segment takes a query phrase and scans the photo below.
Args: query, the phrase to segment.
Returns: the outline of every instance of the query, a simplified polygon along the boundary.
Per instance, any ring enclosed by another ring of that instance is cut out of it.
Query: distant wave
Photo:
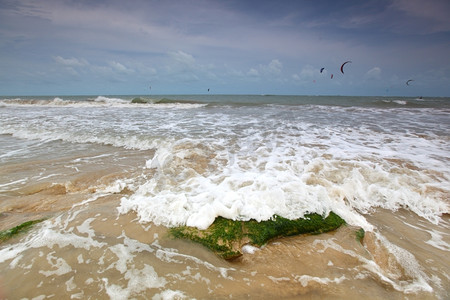
[[[136,97],[131,100],[131,103],[144,104],[178,104],[176,103],[183,104],[206,104],[206,103],[198,101],[190,100],[177,100],[166,98],[158,99],[143,97]]]
[[[8,98],[0,100],[0,107],[10,106],[37,106],[60,107],[107,107],[111,106],[128,107],[135,107],[139,105],[145,104],[149,107],[174,108],[193,108],[205,106],[208,104],[195,101],[183,100],[174,100],[166,98],[157,99],[142,97],[136,97],[131,100],[115,97],[98,96],[94,98],[89,98],[77,97],[77,99],[63,99],[58,97],[45,99],[35,98]]]
[[[119,104],[125,104],[129,103],[129,101],[119,98],[110,98],[102,96],[98,96],[98,97],[94,99],[94,102],[103,103],[114,104],[118,103]]]
[[[6,99],[1,99],[0,102],[0,106],[62,106],[67,105],[73,103],[73,101],[67,101],[62,99],[58,97],[56,97],[52,99],[38,99],[30,98],[24,99],[20,98]]]
[[[343,96],[295,96],[257,95],[169,95],[157,97],[143,96],[79,96],[53,97],[30,97],[10,98],[0,99],[0,107],[9,106],[45,106],[60,107],[64,106],[77,107],[135,107],[139,106],[153,108],[194,108],[206,106],[230,106],[235,107],[269,105],[277,105],[300,106],[306,105],[339,107],[384,108],[436,108],[441,109],[450,107],[450,102],[448,98],[429,98],[383,97]]]
[[[378,105],[396,105],[407,105],[408,103],[408,101],[404,100],[382,100],[377,102]]]
[[[378,100],[372,104],[374,105],[372,106],[383,108],[391,108],[389,107],[396,108],[404,107],[407,108],[412,108],[429,107],[429,105],[422,100],[408,99],[409,100],[401,99],[385,99],[381,100]]]

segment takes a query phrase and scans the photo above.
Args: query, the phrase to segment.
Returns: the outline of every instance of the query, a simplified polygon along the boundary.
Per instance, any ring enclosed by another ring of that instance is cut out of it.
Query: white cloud
[[[265,71],[269,74],[274,74],[278,75],[281,74],[282,68],[282,63],[277,59],[275,59],[271,61],[267,67],[264,67]]]
[[[271,77],[281,75],[282,71],[282,63],[277,59],[273,59],[271,62],[266,65],[261,64],[256,67],[252,67],[247,73],[247,75],[254,78],[255,77],[259,77],[264,76]]]
[[[167,53],[167,58],[168,58],[162,68],[165,71],[166,75],[170,81],[174,81],[189,82],[196,81],[207,78],[209,79],[218,77],[214,73],[215,66],[212,64],[204,64],[197,62],[194,56],[181,50],[176,51],[171,51]]]
[[[76,67],[88,66],[89,64],[86,59],[69,58],[64,58],[60,56],[57,56],[53,59],[59,64],[61,64],[65,66]]]
[[[141,74],[145,76],[152,76],[157,75],[158,72],[156,68],[151,65],[144,63],[139,61],[139,62],[134,61],[133,63],[130,63],[131,66],[136,73]]]
[[[314,67],[310,65],[307,65],[303,67],[300,73],[301,74],[295,74],[292,76],[294,80],[299,81],[305,82],[306,81],[308,82],[316,78],[320,71],[319,69]]]
[[[371,69],[365,74],[365,79],[381,79],[381,69],[379,67],[375,67]]]
[[[118,62],[114,61],[112,61],[108,63],[112,68],[114,70],[123,73],[134,73],[134,70],[130,69],[126,67],[122,64]]]
[[[256,68],[251,68],[247,73],[248,76],[254,77],[258,77],[260,75],[258,71],[259,70],[254,69]]]
[[[135,70],[126,66],[122,63],[115,61],[110,61],[104,64],[93,64],[89,63],[86,59],[82,58],[77,58],[73,57],[69,58],[65,58],[61,56],[57,56],[53,58],[57,64],[62,67],[62,71],[72,76],[78,76],[82,74],[85,76],[97,76],[97,78],[103,78],[109,80],[121,81],[125,81],[124,76],[125,75],[136,73]],[[157,73],[154,70],[150,69],[151,74]]]
[[[257,69],[258,70],[260,74],[269,76],[280,75],[282,70],[282,63],[277,59],[273,59],[270,63],[266,65],[262,65],[260,64]]]
[[[196,65],[196,60],[192,55],[180,50],[178,51],[171,51],[167,53],[168,59],[165,64],[163,68],[165,71],[167,76],[169,76],[169,80],[189,81],[193,81],[198,80],[198,76],[195,74],[199,72],[199,66]]]
[[[190,54],[184,52],[180,50],[175,52],[170,52],[168,53],[171,58],[175,61],[184,65],[189,66],[194,66],[195,62],[195,58]]]

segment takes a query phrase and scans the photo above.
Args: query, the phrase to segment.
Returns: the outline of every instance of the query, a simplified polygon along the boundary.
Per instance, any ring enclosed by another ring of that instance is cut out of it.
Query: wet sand
[[[418,217],[406,210],[393,214],[387,211],[378,211],[366,217],[378,227],[377,233],[367,232],[362,244],[356,238],[357,227],[344,226],[336,231],[319,235],[305,235],[274,240],[262,248],[232,261],[223,260],[201,246],[188,241],[174,240],[168,236],[167,228],[150,224],[139,224],[136,214],[119,215],[116,210],[122,194],[103,196],[82,205],[76,205],[65,212],[67,201],[57,209],[40,211],[34,205],[19,214],[2,214],[2,220],[14,220],[19,223],[33,216],[47,215],[49,219],[43,225],[38,225],[28,234],[9,241],[2,248],[25,248],[14,256],[15,250],[8,251],[13,256],[0,264],[3,293],[11,299],[44,295],[48,296],[81,298],[136,297],[162,296],[169,291],[181,297],[204,299],[228,299],[231,294],[234,299],[270,298],[295,299],[301,296],[310,299],[360,299],[364,297],[371,299],[444,299],[449,295],[414,290],[417,283],[425,279],[433,290],[449,291],[448,268],[450,264],[446,251],[441,251],[423,242],[430,238],[430,225],[426,224],[422,231],[410,230],[411,224],[417,224]],[[394,256],[379,235],[411,253],[419,266],[409,264],[408,257]],[[439,225],[431,230],[443,230]],[[418,226],[427,222],[419,219]],[[77,202],[77,196],[69,201]],[[53,203],[59,203],[57,196]]]

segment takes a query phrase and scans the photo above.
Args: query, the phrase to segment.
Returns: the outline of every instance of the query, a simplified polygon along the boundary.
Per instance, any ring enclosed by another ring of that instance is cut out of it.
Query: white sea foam
[[[47,261],[50,266],[53,269],[45,271],[40,269],[39,273],[42,274],[47,277],[56,275],[59,276],[66,274],[72,271],[71,267],[63,258],[54,256],[52,252],[47,255]]]
[[[163,277],[159,277],[152,266],[145,264],[142,269],[131,268],[133,269],[128,269],[125,273],[124,278],[128,280],[127,287],[122,287],[115,284],[108,284],[108,278],[103,278],[104,285],[107,292],[111,299],[128,299],[132,296],[140,293],[148,289],[152,289],[164,287],[167,282]]]
[[[369,225],[360,214],[369,212],[377,207],[393,210],[405,207],[434,223],[440,222],[440,215],[449,211],[446,195],[450,190],[450,177],[448,169],[448,155],[450,147],[445,137],[446,123],[430,124],[426,112],[406,110],[396,111],[326,106],[291,107],[273,106],[241,107],[239,111],[231,107],[186,111],[169,109],[147,110],[133,104],[135,108],[123,110],[116,106],[126,100],[118,98],[98,97],[92,101],[77,101],[85,103],[113,103],[112,107],[88,110],[27,110],[15,112],[22,115],[2,114],[0,134],[9,134],[19,138],[46,141],[60,140],[78,144],[91,143],[130,149],[156,150],[154,157],[146,161],[146,167],[155,169],[156,174],[130,197],[123,197],[119,211],[125,213],[135,209],[142,222],[152,222],[169,226],[184,224],[205,228],[218,216],[236,219],[248,219],[265,220],[277,214],[290,218],[302,217],[305,213],[314,212],[325,215],[332,211],[339,213],[347,222],[369,229]]]
[[[71,222],[76,220],[85,209],[80,209],[68,214],[65,218],[61,215],[52,221],[46,221],[41,224],[40,230],[35,231],[27,238],[11,247],[0,250],[0,263],[11,260],[9,264],[10,269],[21,268],[31,268],[20,263],[25,257],[24,253],[34,248],[41,249],[39,256],[46,258],[47,264],[40,263],[37,270],[42,276],[54,278],[69,274],[73,274],[72,278],[65,282],[67,291],[75,293],[71,296],[81,295],[74,280],[76,276],[77,265],[71,265],[60,249],[87,250],[86,255],[100,250],[103,256],[84,259],[82,254],[78,255],[76,260],[77,264],[89,264],[94,261],[100,274],[107,270],[114,269],[123,274],[124,284],[109,283],[109,278],[103,278],[103,286],[109,296],[115,299],[128,299],[145,291],[154,289],[158,290],[167,284],[167,280],[163,277],[159,276],[153,266],[145,264],[137,266],[135,259],[140,252],[154,253],[156,249],[163,251],[162,247],[157,244],[149,245],[127,237],[124,233],[117,238],[117,243],[108,244],[96,241],[98,237],[91,224],[96,218],[88,218],[80,225],[72,227]],[[115,254],[115,259],[105,259],[105,255],[109,256],[110,252]],[[92,282],[92,279],[88,279],[85,283]],[[32,264],[36,264],[33,258]]]
[[[430,235],[430,239],[424,242],[438,249],[445,251],[450,251],[450,244],[445,241],[450,235],[447,231],[443,231],[434,229],[428,229],[427,226],[418,226],[408,223],[403,223],[417,231],[422,231],[426,232]],[[439,224],[444,228],[448,230],[448,226],[444,223]]]
[[[97,102],[108,103],[112,104],[119,103],[128,103],[130,102],[120,98],[110,98],[102,96],[99,96],[93,101]]]
[[[330,136],[330,141],[324,144],[324,151],[312,150],[304,144],[284,136],[288,140],[287,144],[278,137],[255,135],[246,139],[238,150],[225,145],[213,142],[207,146],[191,141],[179,141],[159,147],[153,158],[147,162],[146,166],[157,170],[156,175],[140,187],[132,197],[123,197],[119,210],[122,214],[134,209],[138,214],[142,222],[152,222],[169,226],[185,224],[202,228],[208,227],[218,215],[233,219],[247,219],[266,220],[277,214],[290,218],[298,218],[309,212],[315,212],[325,215],[332,210],[341,215],[348,223],[370,229],[370,226],[358,212],[368,212],[377,207],[393,210],[406,207],[434,223],[438,222],[440,213],[448,211],[448,205],[445,201],[445,195],[442,191],[430,192],[426,188],[436,185],[446,190],[445,176],[435,178],[437,174],[412,170],[406,167],[393,165],[381,158],[390,156],[395,152],[363,146],[356,150],[351,146]],[[204,158],[210,167],[206,170],[199,172],[192,165],[192,157],[199,159]],[[380,153],[375,155],[367,151]],[[166,213],[169,208],[170,214]]]
[[[242,247],[242,252],[245,253],[250,254],[254,254],[255,252],[260,250],[260,248],[252,246],[252,245],[247,244]]]
[[[401,100],[396,100],[394,101],[393,102],[400,105],[406,105],[407,103],[407,101]]]
[[[389,241],[384,237],[380,234],[377,233],[377,237],[387,249],[389,252],[395,256],[397,262],[400,264],[407,275],[413,278],[413,282],[404,282],[400,281],[393,285],[396,289],[403,291],[407,293],[415,293],[419,291],[423,291],[432,292],[433,288],[429,285],[430,279],[425,273],[420,265],[412,254],[406,250],[397,246]]]
[[[343,276],[332,279],[328,278],[323,278],[307,275],[295,275],[295,280],[301,283],[303,287],[304,287],[308,286],[311,281],[316,282],[320,284],[327,285],[331,283],[339,284],[340,283],[345,280],[346,280],[346,278],[343,274]]]
[[[164,262],[172,264],[172,263],[181,264],[187,262],[193,262],[198,265],[200,265],[211,271],[217,272],[219,274],[224,278],[232,278],[227,274],[231,271],[237,270],[233,268],[217,267],[210,263],[202,260],[194,256],[184,254],[180,253],[175,249],[166,248],[160,247],[156,242],[151,245],[159,248],[155,254],[157,258]]]
[[[432,245],[432,246],[444,251],[450,251],[450,244],[445,241],[444,238],[450,236],[449,232],[444,232],[436,230],[430,230],[432,231],[427,231],[431,234],[431,239],[425,242],[428,244]]]
[[[431,278],[427,276],[413,255],[409,252],[393,244],[380,234],[376,232],[376,237],[387,250],[392,255],[395,257],[395,261],[399,264],[405,273],[411,279],[407,280],[403,280],[399,274],[393,274],[391,269],[384,269],[373,260],[362,256],[351,250],[345,249],[334,241],[332,240],[315,240],[313,244],[317,247],[319,245],[324,249],[318,249],[317,252],[323,252],[329,248],[333,249],[342,253],[358,259],[362,263],[364,268],[379,277],[380,280],[390,285],[397,290],[406,293],[416,293],[420,291],[433,292],[433,289],[430,285]],[[309,282],[308,277],[304,278],[306,284]]]
[[[152,297],[152,300],[169,300],[176,299],[183,300],[181,299],[186,299],[190,298],[188,297],[182,292],[180,291],[166,290],[161,293],[157,294]]]

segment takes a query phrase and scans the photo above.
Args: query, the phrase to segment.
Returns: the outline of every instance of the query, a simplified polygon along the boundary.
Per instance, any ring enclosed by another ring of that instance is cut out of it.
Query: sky
[[[450,0],[295,0],[291,1],[277,0],[191,0],[187,1],[117,0],[0,0],[0,95],[151,95],[174,94],[259,94],[397,96],[450,96]],[[352,61],[344,66],[344,75],[339,69],[344,61]]]

